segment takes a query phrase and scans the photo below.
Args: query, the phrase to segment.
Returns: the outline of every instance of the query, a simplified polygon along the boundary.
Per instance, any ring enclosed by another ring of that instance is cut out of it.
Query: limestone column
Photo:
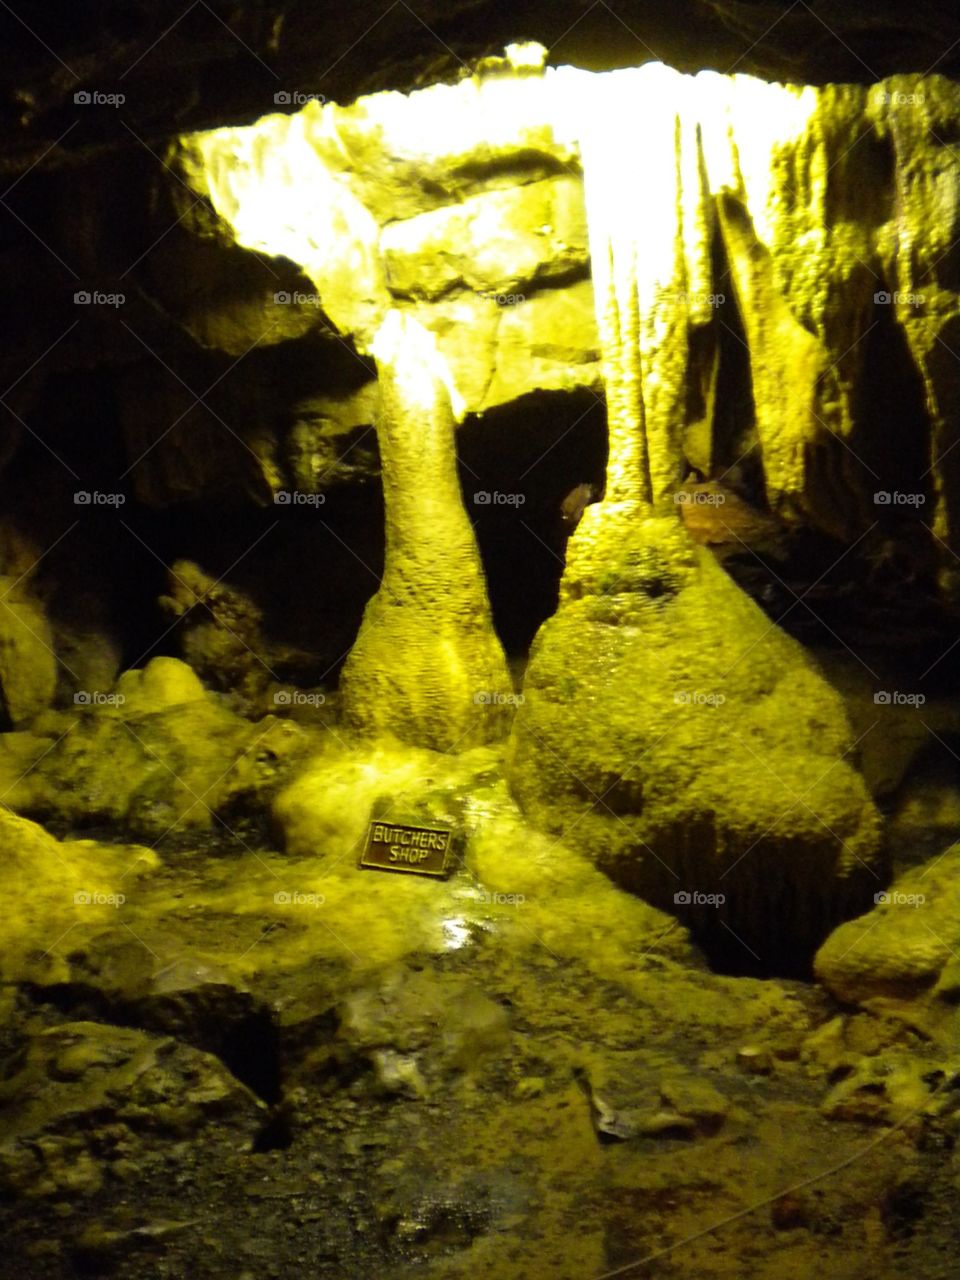
[[[388,314],[371,344],[380,372],[381,408],[378,426],[386,520],[385,568],[380,588],[367,606],[358,638],[342,672],[341,687],[345,720],[362,731],[389,734],[415,745],[442,751],[458,751],[503,737],[509,725],[511,683],[503,652],[494,631],[482,566],[471,524],[462,503],[456,463],[455,422],[447,370],[431,333],[414,319],[395,309]]]
[[[589,507],[569,547],[561,598],[641,590],[648,577],[649,540],[671,539],[678,512],[673,495],[683,479],[682,431],[685,424],[689,310],[685,230],[692,242],[698,239],[691,222],[702,221],[706,200],[695,165],[685,164],[696,136],[684,125],[689,79],[666,67],[645,67],[637,71],[616,73],[592,87],[597,99],[585,116],[580,138],[594,286],[606,390],[609,445],[606,492],[602,502]],[[624,129],[629,128],[629,149],[624,146]]]

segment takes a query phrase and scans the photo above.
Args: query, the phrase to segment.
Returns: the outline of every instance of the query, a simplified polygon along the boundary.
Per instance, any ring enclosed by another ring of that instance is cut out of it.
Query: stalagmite
[[[483,572],[471,524],[462,505],[456,462],[452,392],[432,335],[413,319],[396,310],[389,313],[371,345],[380,367],[381,411],[378,425],[386,518],[385,568],[380,588],[367,607],[361,629],[341,676],[344,718],[359,730],[393,735],[412,744],[443,751],[461,750],[499,738],[506,732],[512,687],[501,648],[493,629]]]
[[[817,903],[861,894],[877,863],[876,814],[845,754],[853,748],[843,706],[801,649],[780,632],[689,539],[679,515],[689,466],[749,453],[764,497],[776,516],[852,543],[878,522],[876,465],[904,477],[903,463],[864,381],[870,362],[893,350],[911,353],[926,391],[931,479],[907,476],[936,497],[934,532],[950,550],[957,524],[948,496],[960,471],[953,409],[957,399],[957,162],[949,143],[960,108],[948,82],[907,77],[875,86],[792,86],[653,65],[599,74],[567,68],[367,98],[349,108],[313,106],[297,124],[271,118],[255,128],[290,152],[278,160],[224,132],[186,149],[186,171],[245,245],[294,255],[315,284],[327,314],[362,355],[376,346],[384,407],[381,435],[388,524],[387,573],[344,672],[344,699],[351,723],[446,749],[496,737],[503,725],[496,696],[510,687],[493,633],[476,548],[456,490],[452,424],[502,381],[507,319],[487,294],[501,286],[522,303],[531,358],[563,348],[533,322],[565,257],[555,216],[555,173],[580,156],[609,427],[607,486],[570,539],[558,611],[537,637],[510,752],[516,793],[548,826],[575,823],[597,858],[652,895],[670,886],[659,864],[708,876],[740,866],[739,922],[758,937],[766,883],[794,893],[803,949],[826,922]],[[472,237],[489,225],[524,235],[531,265],[443,238],[467,206]],[[732,436],[714,418],[719,361],[734,341],[745,347]],[[744,736],[779,775],[755,784],[727,772]],[[807,777],[819,803],[784,820],[784,782]],[[499,194],[509,173],[526,174],[508,201]],[[259,188],[271,174],[284,202]],[[921,409],[903,432],[925,432]],[[544,219],[525,217],[543,196]]]

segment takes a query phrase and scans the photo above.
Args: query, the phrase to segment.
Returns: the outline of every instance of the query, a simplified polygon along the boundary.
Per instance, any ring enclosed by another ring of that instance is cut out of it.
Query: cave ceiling
[[[86,3],[4,5],[0,18],[0,162],[12,175],[42,161],[47,166],[106,149],[152,145],[173,133],[251,121],[276,108],[275,93],[317,94],[342,103],[379,89],[408,90],[458,75],[512,41],[535,38],[550,49],[550,61],[601,71],[660,60],[686,72],[707,68],[812,84],[835,82],[869,83],[899,72],[955,74],[960,70],[960,10],[954,0],[932,0],[906,5],[900,0],[757,0],[675,0],[669,5],[653,0],[535,0],[520,7],[491,0],[361,0],[347,5],[290,0],[237,3],[232,0],[150,0],[146,3],[94,0]],[[76,112],[75,93],[124,93],[124,111]]]

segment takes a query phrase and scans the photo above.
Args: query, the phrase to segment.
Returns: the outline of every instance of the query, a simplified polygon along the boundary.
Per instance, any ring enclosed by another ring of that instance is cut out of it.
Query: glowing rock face
[[[410,309],[437,338],[467,413],[536,389],[594,385],[594,376],[575,357],[538,365],[545,343],[532,312],[497,309],[497,290],[543,299],[583,250],[563,232],[569,209],[532,217],[582,171],[611,433],[608,499],[638,501],[663,511],[690,461],[709,460],[716,443],[713,416],[718,333],[739,311],[746,342],[766,496],[775,511],[851,540],[870,524],[876,476],[858,459],[872,424],[863,420],[862,385],[871,333],[881,319],[877,297],[893,297],[881,322],[898,324],[922,378],[932,427],[929,482],[935,531],[949,544],[954,535],[960,467],[955,407],[960,388],[954,351],[960,338],[955,242],[960,230],[960,161],[951,142],[960,113],[960,88],[940,78],[898,77],[874,86],[793,87],[710,72],[688,77],[655,63],[599,75],[564,67],[466,80],[414,92],[371,95],[346,108],[330,104],[181,140],[178,159],[189,183],[208,197],[241,245],[296,261],[314,284],[323,312],[364,351],[390,308]],[[700,445],[691,458],[689,385],[706,383]],[[730,296],[722,298],[715,275],[718,247],[730,270]],[[691,344],[697,333],[700,367],[691,368]],[[455,340],[468,324],[477,341]],[[603,516],[594,511],[581,536]]]
[[[220,129],[185,140],[179,159],[191,184],[209,199],[233,232],[239,245],[257,252],[286,257],[298,264],[316,287],[325,311],[342,331],[357,334],[362,340],[373,335],[390,302],[376,245],[379,230],[373,217],[346,185],[338,181],[318,155],[308,132],[308,118],[302,113],[293,117],[271,116],[250,127]]]
[[[585,189],[598,323],[603,351],[610,437],[607,495],[609,501],[663,501],[682,479],[679,437],[686,393],[687,313],[680,177],[681,114],[678,94],[688,79],[659,66],[654,74],[632,73],[600,77],[581,132]],[[631,120],[640,125],[631,148],[635,153],[624,164],[623,138],[610,122]]]
[[[657,66],[598,78],[595,106],[580,134],[598,318],[602,334],[611,436],[608,496],[614,502],[634,500],[667,511],[687,465],[681,441],[686,415],[690,334],[695,327],[725,322],[722,307],[735,301],[722,295],[712,273],[711,244],[719,226],[748,340],[759,442],[763,452],[767,493],[775,507],[802,508],[808,499],[807,454],[851,431],[848,368],[836,373],[832,327],[855,339],[866,327],[865,312],[872,304],[871,276],[856,259],[868,257],[869,223],[862,228],[863,243],[837,242],[827,211],[827,176],[831,158],[841,159],[853,114],[862,113],[863,90],[802,89],[707,73],[690,78]],[[641,121],[626,164],[622,140],[610,119]]]
[[[608,520],[614,551],[593,561],[587,576],[579,556],[557,613],[543,625],[533,646],[509,746],[508,782],[529,821],[574,843],[617,882],[691,925],[708,948],[738,938],[744,967],[777,972],[802,962],[840,920],[864,910],[883,879],[879,819],[862,777],[850,761],[856,744],[840,695],[829,686],[801,645],[778,629],[671,516],[628,520],[624,504],[613,504]],[[719,907],[698,897],[722,895]]]
[[[709,471],[718,433],[714,421],[718,328],[731,329],[739,312],[749,359],[756,439],[767,500],[780,518],[807,522],[849,543],[867,532],[878,518],[873,493],[884,488],[873,465],[886,452],[897,467],[897,447],[877,436],[893,429],[865,414],[870,336],[897,326],[923,380],[930,423],[929,468],[901,479],[901,488],[919,491],[943,547],[957,541],[960,458],[957,404],[960,399],[960,296],[955,275],[960,226],[960,156],[947,142],[960,116],[960,89],[939,78],[901,77],[868,90],[854,86],[791,87],[705,72],[693,77],[650,66],[597,77],[583,113],[567,121],[582,150],[594,285],[610,426],[607,501],[589,510],[571,549],[566,590],[577,594],[609,576],[602,562],[620,557],[631,510],[664,515],[691,460],[689,388],[700,380],[705,402],[695,464]],[[710,252],[719,245],[729,269],[728,297],[721,294]],[[941,578],[947,587],[957,578],[953,556],[946,550]],[[612,120],[637,124],[628,151]],[[699,330],[700,368],[691,365],[692,338]]]
[[[842,292],[846,261],[821,243],[815,285],[800,297],[801,308],[821,299],[820,330],[805,311],[802,325],[784,296],[782,268],[819,247],[780,238],[793,213],[787,194],[798,161],[806,187],[792,230],[807,217],[813,230],[826,227],[823,129],[815,122],[822,95],[800,90],[707,76],[691,79],[659,67],[601,78],[592,113],[580,130],[597,315],[603,354],[610,434],[607,495],[586,514],[571,543],[558,614],[544,625],[531,656],[510,750],[510,784],[529,817],[549,830],[570,834],[616,880],[691,923],[709,949],[727,933],[741,941],[744,965],[776,970],[809,953],[837,920],[862,907],[879,878],[879,822],[862,780],[846,759],[854,744],[842,703],[797,644],[779,632],[702,551],[689,546],[673,499],[686,465],[683,447],[691,331],[715,318],[709,246],[720,231],[747,331],[759,436],[770,498],[777,507],[806,504],[808,462],[815,448],[849,427],[852,416],[831,357],[829,321],[841,311],[830,291]],[[638,122],[629,161],[610,120]],[[862,280],[848,309],[859,318],[870,301]],[[780,262],[763,237],[781,245]]]

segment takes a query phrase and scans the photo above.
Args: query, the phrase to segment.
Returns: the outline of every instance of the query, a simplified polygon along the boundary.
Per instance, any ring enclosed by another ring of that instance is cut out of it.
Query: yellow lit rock
[[[853,761],[854,740],[842,703],[800,645],[775,627],[702,549],[694,548],[674,518],[638,520],[624,504],[593,507],[583,555],[577,530],[559,612],[542,627],[533,647],[511,740],[508,770],[512,788],[530,821],[575,843],[621,884],[694,925],[707,945],[736,938],[729,947],[747,967],[754,958],[768,970],[792,964],[825,937],[831,926],[862,907],[881,881],[880,821]],[[695,894],[724,896],[722,903],[697,906]]]
[[[196,135],[180,151],[177,158],[188,180],[210,200],[216,212],[229,224],[238,244],[248,249],[287,257],[300,266],[321,297],[324,311],[342,331],[356,333],[362,343],[374,333],[389,302],[377,245],[379,229],[372,216],[345,184],[338,182],[321,160],[309,137],[307,116],[270,116],[252,129],[223,129]],[[279,308],[264,326],[264,331],[287,325]],[[296,196],[296,215],[290,216],[290,196]],[[276,308],[290,305],[285,298]]]
[[[466,816],[463,806],[472,789],[499,767],[499,755],[489,746],[450,755],[414,748],[399,742],[380,741],[374,744],[333,745],[306,761],[304,767],[277,796],[272,813],[288,853],[298,856],[312,855],[326,864],[348,859],[355,863],[373,813],[396,821],[459,826]]]
[[[836,928],[816,954],[814,964],[816,975],[837,998],[847,1003],[858,1003],[876,997],[907,999],[930,993],[960,951],[960,846],[955,846],[921,867],[906,872],[884,891],[871,911]]]
[[[119,704],[125,715],[133,716],[163,711],[176,706],[204,700],[207,695],[202,683],[190,666],[176,658],[162,657],[153,658],[144,669],[133,669],[125,671],[117,683],[115,692],[120,698]]]
[[[588,108],[578,131],[583,157],[584,181],[597,318],[605,379],[610,447],[606,494],[608,501],[641,501],[661,509],[684,477],[679,442],[686,397],[688,307],[683,233],[684,215],[680,184],[683,99],[690,80],[670,69],[654,64],[636,71],[607,74],[589,82]],[[623,139],[610,120],[644,120],[633,141],[637,153],[624,165]]]
[[[434,299],[456,286],[494,295],[516,294],[528,286],[575,274],[586,274],[589,265],[582,183],[571,175],[469,197],[463,203],[387,224],[381,235],[380,247],[385,263],[389,288],[397,295]]]
[[[541,387],[596,386],[598,348],[611,438],[605,500],[589,507],[569,547],[559,611],[537,638],[512,748],[511,781],[530,814],[555,831],[575,825],[594,858],[663,901],[672,874],[731,875],[738,888],[726,919],[761,937],[761,914],[789,897],[803,946],[819,940],[842,912],[862,907],[881,872],[877,815],[856,769],[856,744],[841,703],[801,648],[784,637],[685,536],[674,498],[689,466],[714,459],[718,333],[739,314],[748,353],[754,419],[743,436],[762,464],[762,486],[773,512],[851,541],[876,520],[871,469],[858,461],[869,334],[881,321],[901,326],[925,383],[934,428],[931,461],[937,534],[952,540],[946,481],[960,461],[945,408],[957,397],[953,326],[960,309],[952,288],[956,160],[936,138],[957,113],[954,88],[936,78],[901,77],[873,87],[780,85],[707,71],[690,77],[658,64],[596,75],[571,68],[514,67],[509,57],[454,85],[365,97],[347,108],[311,104],[298,116],[183,142],[193,180],[244,244],[292,256],[316,281],[326,308],[362,350],[376,349],[375,332],[408,335],[380,365],[385,414],[380,424],[388,521],[387,571],[343,676],[348,722],[369,732],[399,731],[426,748],[481,741],[496,717],[464,715],[462,695],[480,679],[505,690],[474,546],[456,496],[451,460],[452,423]],[[341,213],[337,233],[355,258],[361,310],[302,225],[277,227],[270,183],[310,210],[323,191]],[[575,176],[581,167],[595,323],[581,325],[588,290],[563,274],[580,269],[583,254]],[[744,787],[733,771],[747,749],[766,767]],[[675,701],[683,695],[727,698],[711,713]],[[729,269],[731,297],[718,294],[717,253]],[[524,295],[505,308],[489,291],[510,288]],[[429,355],[415,356],[413,334],[432,334]],[[685,823],[698,834],[680,848],[675,837]],[[883,285],[902,291],[887,313]],[[413,413],[424,419],[414,443]]]
[[[454,294],[431,303],[419,303],[411,307],[409,314],[434,336],[437,350],[447,367],[444,374],[464,414],[482,411],[485,405],[497,355],[497,348],[503,314],[494,297],[481,297],[467,291]]]
[[[26,975],[51,981],[63,980],[70,971],[64,956],[81,938],[116,918],[123,901],[136,893],[138,878],[161,865],[156,852],[142,846],[103,846],[91,840],[58,841],[40,826],[0,805],[0,861],[3,867],[3,888],[5,903],[2,973],[6,980],[20,981]]]
[[[534,390],[555,391],[573,391],[583,387],[602,395],[603,387],[591,281],[584,281],[564,288],[540,289],[511,301],[509,295],[499,309],[499,322],[493,354],[493,377],[487,381],[479,407],[482,411],[514,401]],[[452,368],[459,369],[463,364],[451,361]]]
[[[110,823],[141,838],[158,838],[224,826],[213,815],[244,797],[271,790],[279,770],[302,749],[302,733],[269,717],[255,725],[231,711],[222,696],[206,692],[192,669],[178,660],[160,656],[143,668],[126,672],[106,700],[46,714],[35,721],[30,732],[7,736],[0,744],[0,789],[10,806],[21,813],[78,826],[95,822]]]
[[[378,333],[375,348],[381,371],[382,408],[378,427],[386,513],[385,567],[381,586],[366,608],[360,632],[341,675],[344,715],[349,724],[371,733],[386,732],[419,746],[450,752],[502,738],[507,729],[512,687],[502,651],[493,629],[483,573],[473,531],[462,504],[455,460],[454,425],[444,364],[428,331],[395,310]]]
[[[407,94],[391,91],[365,95],[349,106],[308,104],[303,113],[306,136],[329,171],[353,192],[381,226],[463,200],[484,189],[513,187],[519,173],[527,181],[577,169],[578,153],[574,136],[561,136],[552,119],[551,72],[542,77],[505,75],[466,78],[455,84],[438,84]]]
[[[585,207],[612,438],[637,451],[644,500],[666,503],[689,463],[708,465],[714,450],[713,394],[718,334],[739,309],[746,340],[765,493],[776,513],[851,540],[873,523],[875,477],[864,463],[863,381],[873,328],[890,320],[900,326],[923,379],[934,427],[930,461],[936,533],[952,546],[951,488],[960,459],[948,410],[956,396],[958,292],[953,288],[957,159],[945,141],[957,112],[957,89],[941,77],[898,76],[871,87],[781,85],[742,75],[683,75],[659,64],[597,74],[566,67],[536,69],[501,59],[488,73],[414,92],[370,95],[347,107],[309,103],[302,112],[182,140],[176,152],[188,182],[211,199],[227,239],[296,261],[313,281],[326,313],[364,349],[389,306],[399,300],[436,334],[466,412],[477,412],[533,390],[595,384],[583,355],[593,344],[554,341],[555,307],[537,311],[538,290],[583,267],[581,207]],[[493,291],[524,294],[524,305],[498,318],[487,296]],[[714,276],[717,235],[730,268],[730,297],[721,296]],[[626,149],[619,121],[645,121]],[[698,380],[705,402],[697,408],[686,392]],[[620,479],[612,465],[607,496],[616,497]]]
[[[960,160],[954,140],[960,101],[960,85],[939,76],[896,76],[870,88],[866,112],[879,136],[891,143],[895,158],[893,199],[879,241],[888,301],[904,333],[924,383],[926,408],[931,420],[930,461],[934,506],[931,517],[935,531],[953,553],[943,556],[943,584],[956,593],[959,588],[955,554],[960,548],[960,512],[957,508],[960,467],[956,405],[960,389],[960,290],[957,286],[956,256],[960,225]]]

